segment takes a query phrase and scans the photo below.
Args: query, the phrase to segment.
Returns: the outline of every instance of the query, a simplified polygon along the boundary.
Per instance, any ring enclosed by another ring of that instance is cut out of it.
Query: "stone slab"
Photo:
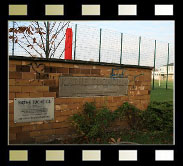
[[[115,78],[95,77],[63,77],[63,76],[59,78],[59,96],[62,97],[79,97],[98,96],[111,96],[112,93],[113,95],[114,96],[120,96],[127,95],[128,93],[128,82],[129,82],[128,78]]]

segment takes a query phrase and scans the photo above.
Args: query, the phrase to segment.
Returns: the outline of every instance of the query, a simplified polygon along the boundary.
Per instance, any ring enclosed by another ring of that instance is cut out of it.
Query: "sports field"
[[[168,81],[168,86],[167,86],[168,88],[166,89],[166,81],[161,81],[160,87],[159,85],[159,81],[155,80],[154,89],[152,87],[151,92],[151,101],[157,101],[161,102],[168,101],[173,101],[173,91],[174,87],[173,89],[174,85],[173,87],[173,81]]]

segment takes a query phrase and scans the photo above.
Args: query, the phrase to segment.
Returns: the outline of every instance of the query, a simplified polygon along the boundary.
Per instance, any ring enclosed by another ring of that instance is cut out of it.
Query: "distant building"
[[[168,79],[170,80],[174,80],[174,63],[170,63],[169,65],[168,63]],[[167,65],[163,65],[165,66],[161,66],[159,70],[162,78],[165,79],[166,79],[167,75]]]
[[[159,79],[160,73],[158,69],[155,69],[155,73],[153,69],[152,74],[152,79],[154,74],[154,79],[157,80]]]
[[[155,69],[155,73],[153,70],[152,73],[152,79],[153,77],[153,73],[154,75],[154,79],[156,80],[161,79],[162,80],[166,80],[167,76],[167,65],[164,65],[159,68],[160,69]],[[169,65],[168,63],[168,80],[174,80],[174,63],[170,63]]]

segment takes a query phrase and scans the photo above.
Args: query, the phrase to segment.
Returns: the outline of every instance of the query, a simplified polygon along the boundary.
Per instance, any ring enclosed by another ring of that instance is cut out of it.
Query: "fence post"
[[[76,57],[76,40],[77,28],[77,24],[75,24],[75,40],[74,53],[74,61]]]
[[[100,37],[99,50],[99,63],[101,59],[100,60],[101,56],[101,37],[102,29],[100,27]]]
[[[139,54],[138,61],[138,65],[140,65],[140,51],[141,39],[141,35],[139,38]]]
[[[12,56],[14,56],[14,20],[13,22],[13,38],[12,51]]]
[[[154,66],[153,79],[153,91],[154,89],[154,80],[155,68],[156,55],[156,41],[155,39],[155,43],[154,56]]]
[[[122,50],[123,38],[123,33],[121,33],[121,50],[120,61],[120,65],[122,62]]]
[[[166,91],[168,88],[168,70],[169,58],[169,42],[168,44],[168,51],[167,64],[167,72],[166,85]]]

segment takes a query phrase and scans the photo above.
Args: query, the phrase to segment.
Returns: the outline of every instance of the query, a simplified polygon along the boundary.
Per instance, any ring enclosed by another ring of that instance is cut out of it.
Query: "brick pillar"
[[[73,60],[72,59],[72,28],[68,28],[66,29],[66,33],[65,48],[65,59]]]

